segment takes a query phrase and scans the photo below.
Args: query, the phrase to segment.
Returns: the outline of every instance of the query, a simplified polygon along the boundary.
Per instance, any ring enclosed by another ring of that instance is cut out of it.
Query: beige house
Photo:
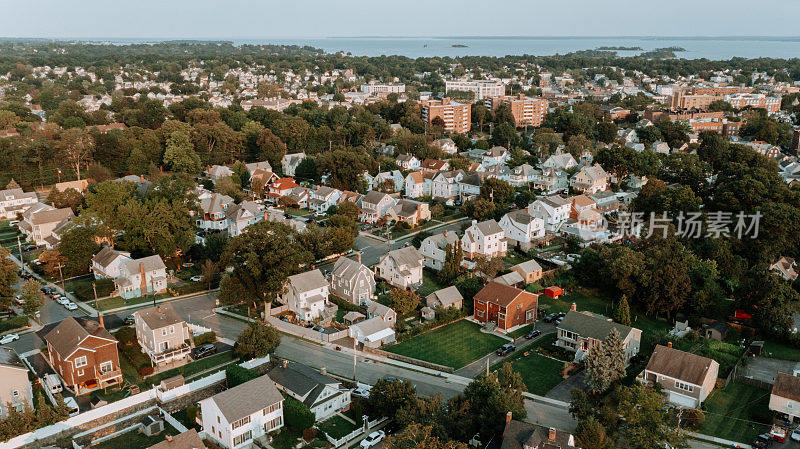
[[[525,284],[530,284],[537,281],[543,277],[543,269],[534,259],[512,266],[511,270],[519,273],[523,280]]]
[[[385,280],[393,286],[405,289],[415,287],[421,285],[423,280],[423,256],[413,247],[405,247],[391,251],[382,258],[375,267],[376,275]]]
[[[580,191],[587,194],[593,194],[608,188],[609,175],[607,173],[600,165],[595,163],[593,166],[584,167],[570,179],[570,186],[576,190]]]
[[[428,205],[429,204],[407,199],[401,199],[387,210],[387,217],[391,220],[407,223],[410,227],[415,227],[422,221],[429,220],[431,217],[431,213]]]
[[[769,409],[778,413],[786,415],[790,419],[800,418],[800,377],[798,377],[783,373],[778,373],[771,392],[769,403]]]
[[[472,225],[466,229],[464,235],[461,240],[463,254],[465,258],[472,259],[479,256],[483,256],[489,258],[506,256],[507,248],[507,242],[504,230],[499,225],[495,220],[491,219],[479,223],[475,220],[472,221]]]
[[[26,406],[33,410],[33,397],[31,384],[28,378],[28,369],[16,352],[12,348],[0,347],[0,418],[6,418],[9,414],[11,409],[15,409],[22,412]]]
[[[434,310],[438,307],[446,308],[451,307],[461,309],[463,305],[463,297],[455,286],[451,286],[446,288],[435,291],[426,297],[426,306]]]
[[[572,308],[557,328],[557,339],[555,345],[577,353],[575,359],[581,359],[593,348],[605,340],[612,329],[616,329],[625,347],[626,362],[638,353],[641,343],[642,330],[616,323],[604,316],[587,311],[577,312],[573,303]]]
[[[648,384],[658,383],[661,387],[669,402],[678,406],[698,408],[711,392],[715,386],[719,370],[719,363],[712,359],[675,349],[668,342],[668,346],[657,345],[643,373],[643,378]]]
[[[39,246],[44,246],[48,248],[54,247],[59,242],[58,230],[67,224],[74,216],[72,209],[68,208],[56,209],[46,205],[40,206],[33,206],[23,213],[23,218],[19,225],[19,229],[26,234],[27,239]]]
[[[170,305],[161,305],[134,312],[134,316],[137,339],[143,351],[147,353],[154,365],[163,365],[186,360],[191,350],[192,342],[192,336],[187,324]]]

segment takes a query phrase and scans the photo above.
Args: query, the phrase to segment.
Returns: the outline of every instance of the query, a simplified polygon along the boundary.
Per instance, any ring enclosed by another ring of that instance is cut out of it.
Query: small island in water
[[[597,48],[597,50],[606,51],[642,51],[643,49],[642,47],[636,46],[602,46]]]
[[[460,44],[454,44],[450,46],[453,48],[468,48],[468,45]]]

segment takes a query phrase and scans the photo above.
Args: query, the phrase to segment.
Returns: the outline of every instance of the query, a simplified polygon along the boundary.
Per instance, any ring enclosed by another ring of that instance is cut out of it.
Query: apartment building
[[[548,105],[547,101],[542,98],[538,98],[528,97],[523,94],[516,96],[503,96],[493,97],[488,99],[488,106],[493,113],[502,105],[508,105],[517,127],[528,126],[532,126],[536,127],[541,126],[546,114]]]
[[[451,80],[445,82],[446,93],[453,91],[458,91],[473,92],[475,95],[475,100],[481,100],[487,98],[505,96],[505,87],[502,82],[495,80]]]
[[[370,82],[370,83],[361,85],[360,90],[364,93],[371,95],[375,95],[381,93],[405,93],[406,87],[404,83],[380,83]]]
[[[747,107],[766,109],[769,114],[780,110],[781,102],[781,97],[767,96],[763,94],[743,93],[737,93],[735,94],[727,95],[723,96],[723,100],[728,103],[733,107],[737,109],[741,109]]]
[[[421,117],[427,124],[432,125],[434,120],[438,117],[442,119],[444,123],[444,130],[448,132],[464,133],[469,131],[471,127],[471,105],[459,103],[451,100],[449,96],[440,100],[424,100],[420,102],[422,109]]]

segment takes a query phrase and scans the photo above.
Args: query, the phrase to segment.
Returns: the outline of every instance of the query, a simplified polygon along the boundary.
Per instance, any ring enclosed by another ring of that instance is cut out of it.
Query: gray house
[[[367,267],[360,262],[361,255],[357,254],[355,261],[346,257],[341,257],[335,262],[334,267],[331,273],[330,292],[355,304],[363,304],[374,297],[376,284],[373,272]]]

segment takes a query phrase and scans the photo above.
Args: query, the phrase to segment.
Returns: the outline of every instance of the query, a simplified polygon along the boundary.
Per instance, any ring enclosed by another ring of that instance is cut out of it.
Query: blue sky
[[[580,36],[657,35],[661,36],[732,35],[800,35],[795,23],[800,10],[799,0],[674,0],[670,1],[638,0],[499,0],[402,0],[398,1],[376,0],[160,0],[117,1],[111,0],[0,0],[0,37],[236,38],[307,38],[337,36],[448,36],[479,35]]]

